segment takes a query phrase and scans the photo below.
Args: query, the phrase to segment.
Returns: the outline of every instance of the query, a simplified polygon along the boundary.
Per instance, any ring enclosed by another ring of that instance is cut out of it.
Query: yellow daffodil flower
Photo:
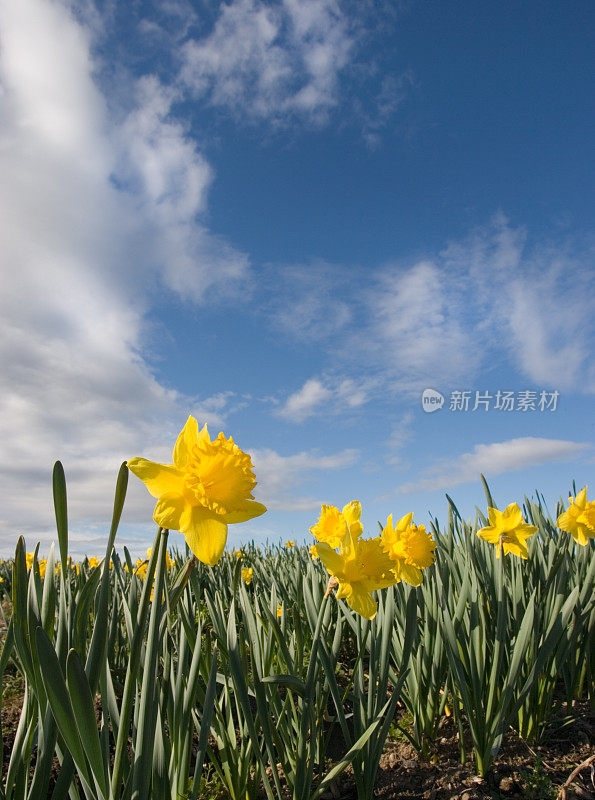
[[[34,558],[34,553],[26,553],[26,565],[28,571],[31,567],[32,567]]]
[[[132,458],[127,463],[130,470],[145,483],[148,490],[157,500],[153,518],[160,527],[181,531],[184,535],[189,547],[200,561],[212,565],[218,562],[226,544],[228,524],[243,522],[265,513],[266,507],[253,499],[252,491],[256,484],[250,457],[237,446],[231,437],[227,439],[221,432],[215,440],[211,441],[206,424],[200,432],[196,419],[190,415],[176,442],[173,452],[173,464],[161,464],[142,458]]]
[[[244,567],[241,572],[242,579],[247,586],[251,583],[253,576],[253,568]]]
[[[278,618],[282,616],[282,606],[280,605],[278,605],[276,615]]]
[[[316,545],[311,545],[309,549],[310,557],[311,555],[312,559],[317,559],[318,555]]]
[[[326,541],[316,545],[317,553],[330,575],[334,576],[339,582],[337,598],[343,598],[354,611],[368,619],[373,619],[377,612],[377,604],[370,592],[395,584],[397,579],[392,571],[394,565],[388,554],[383,548],[380,536],[366,541],[349,530],[340,542],[338,554]]]
[[[293,548],[294,546],[294,541],[292,540],[285,542],[285,547],[289,549]]]
[[[39,567],[40,577],[44,579],[46,571],[47,563],[47,559],[43,559],[39,561]]]
[[[95,557],[92,557],[88,559],[90,569],[91,568],[92,569],[96,568],[99,564],[99,560]]]
[[[512,503],[502,512],[489,506],[488,511],[490,525],[480,529],[477,533],[478,537],[497,546],[496,557],[499,559],[502,549],[505,555],[509,552],[523,559],[528,559],[528,552],[526,541],[538,528],[524,522],[521,511],[517,503]]]
[[[361,504],[357,501],[351,501],[340,511],[336,506],[322,505],[321,512],[318,522],[310,528],[310,532],[318,541],[327,543],[333,549],[338,547],[348,531],[352,532],[356,537],[360,536],[363,530],[360,520],[361,514]]]
[[[582,546],[586,546],[591,538],[595,538],[595,505],[587,500],[587,486],[574,498],[569,497],[569,508],[559,516],[557,520],[557,526],[562,530],[570,533],[576,542]]]
[[[239,549],[237,550],[236,551],[236,558],[238,559],[242,559],[245,557],[245,553],[243,550]]]
[[[413,586],[418,586],[422,583],[423,577],[422,570],[430,566],[435,559],[434,551],[436,546],[431,534],[427,534],[424,524],[417,526],[412,523],[413,513],[412,512],[402,517],[394,526],[391,514],[388,518],[387,523],[382,532],[382,544],[393,562],[393,571],[398,581],[402,580]]]

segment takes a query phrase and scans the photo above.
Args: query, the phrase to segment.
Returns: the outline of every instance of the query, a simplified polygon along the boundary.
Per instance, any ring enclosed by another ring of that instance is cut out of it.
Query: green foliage
[[[549,777],[545,771],[541,759],[537,757],[533,769],[530,773],[526,772],[523,775],[523,800],[555,800],[556,792]]]
[[[117,480],[114,511],[103,560],[73,564],[69,557],[66,483],[61,465],[54,469],[54,498],[59,545],[43,564],[19,539],[13,564],[0,563],[1,592],[10,588],[13,617],[6,613],[0,664],[3,697],[23,694],[22,711],[0,796],[12,800],[41,800],[47,796],[55,756],[61,764],[53,800],[195,800],[318,799],[345,768],[352,767],[359,800],[370,800],[382,751],[388,736],[412,743],[425,758],[433,751],[442,717],[451,712],[460,732],[470,731],[478,772],[486,774],[510,725],[529,741],[538,741],[560,706],[586,694],[593,700],[592,642],[595,631],[595,549],[576,546],[569,536],[558,534],[542,500],[525,501],[524,516],[539,529],[529,543],[530,559],[495,558],[495,549],[475,536],[486,518],[464,522],[451,500],[446,528],[432,521],[437,557],[418,589],[402,583],[377,593],[378,613],[373,621],[364,620],[326,591],[328,574],[304,547],[244,546],[242,559],[228,553],[212,568],[198,563],[187,549],[167,560],[168,531],[157,530],[150,558],[135,566],[126,548],[121,559],[113,548],[126,492],[127,470],[123,465]],[[525,796],[545,800],[552,788],[541,764],[525,780]],[[240,578],[243,565],[253,568],[252,582],[246,587]],[[406,707],[394,725],[397,703]],[[466,736],[459,736],[462,759]]]

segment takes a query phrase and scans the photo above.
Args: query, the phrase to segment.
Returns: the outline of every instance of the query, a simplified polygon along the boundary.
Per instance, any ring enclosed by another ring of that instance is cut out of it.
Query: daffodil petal
[[[195,514],[192,522],[188,530],[184,531],[184,536],[189,547],[200,561],[211,566],[215,565],[220,559],[226,544],[227,534],[227,524],[217,519],[203,517]]]
[[[233,511],[227,513],[223,518],[227,524],[246,522],[245,521],[252,519],[265,513],[267,509],[263,504],[255,501],[246,500],[242,503],[241,507]]]
[[[359,521],[361,517],[361,503],[358,501],[352,501],[345,505],[342,510],[342,513],[348,525],[350,526]]]
[[[502,516],[500,511],[491,507],[488,507],[488,517],[491,527],[498,527],[501,516]]]
[[[490,526],[488,526],[481,529],[477,532],[478,537],[484,540],[489,543],[494,544],[498,544],[501,534],[498,528]]]
[[[376,616],[377,610],[377,604],[372,597],[371,594],[355,583],[352,587],[351,595],[347,598],[347,602],[350,607],[364,618],[371,620]]]
[[[415,587],[421,585],[423,579],[423,575],[421,570],[415,566],[403,563],[400,570],[400,579]]]
[[[517,528],[523,524],[523,520],[521,511],[517,503],[510,503],[502,514],[502,521],[505,527],[504,529],[509,531]]]
[[[519,540],[520,541],[510,543],[504,542],[503,545],[504,554],[511,553],[516,556],[527,560],[529,555],[527,547],[523,541]]]
[[[405,531],[410,525],[414,516],[413,512],[409,512],[409,513],[400,518],[395,527],[395,530],[400,531]]]
[[[183,488],[183,474],[172,465],[168,465],[155,462],[142,458],[137,457],[127,461],[127,465],[131,472],[141,479],[145,484],[150,494],[157,498],[166,493],[174,492],[181,495]]]
[[[325,542],[319,542],[316,546],[317,552],[320,559],[330,574],[337,576],[337,575],[341,573],[344,562],[343,558]]]
[[[183,496],[174,492],[169,492],[160,496],[154,510],[153,518],[155,522],[163,528],[180,531],[184,525],[185,518],[190,514],[190,506]]]
[[[182,469],[186,466],[190,452],[193,446],[197,444],[199,435],[198,430],[198,422],[193,416],[189,416],[187,421],[184,427],[180,433],[176,441],[173,452],[173,463],[177,468]]]

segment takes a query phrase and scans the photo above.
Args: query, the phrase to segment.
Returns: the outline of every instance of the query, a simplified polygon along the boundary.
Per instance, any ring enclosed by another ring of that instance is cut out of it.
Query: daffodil
[[[96,568],[99,564],[99,560],[95,557],[92,557],[88,559],[90,569],[91,568],[92,569]]]
[[[282,616],[283,608],[282,610],[282,605],[278,604],[276,615],[278,618]]]
[[[133,458],[127,462],[130,470],[146,484],[148,490],[157,500],[153,518],[159,526],[183,532],[189,547],[199,560],[210,565],[218,563],[226,544],[228,524],[243,522],[263,514],[267,508],[253,499],[252,492],[256,484],[250,456],[242,451],[231,438],[226,438],[221,432],[215,440],[211,441],[206,424],[200,432],[196,419],[190,415],[176,442],[173,452],[173,464],[161,464],[142,458]]]
[[[595,505],[587,500],[587,486],[574,498],[569,497],[569,508],[559,516],[557,520],[557,525],[560,529],[570,533],[576,542],[582,546],[586,546],[590,538],[595,538]]]
[[[476,533],[479,537],[497,547],[496,556],[499,559],[502,549],[505,555],[509,552],[524,559],[528,559],[528,552],[526,541],[538,528],[524,522],[521,511],[517,503],[512,503],[502,512],[495,508],[488,507],[488,513],[490,525],[481,529]]]
[[[294,547],[294,541],[292,540],[285,542],[285,547],[288,549],[290,549]]]
[[[402,580],[413,586],[418,586],[422,583],[423,577],[422,570],[430,566],[435,559],[434,551],[437,546],[431,535],[427,533],[424,525],[415,526],[412,522],[413,514],[412,512],[402,517],[394,526],[391,514],[388,518],[387,523],[382,532],[382,543],[393,563],[393,571],[398,581]]]
[[[32,567],[34,559],[34,553],[26,553],[26,567],[28,571],[31,567]]]
[[[239,559],[243,559],[245,556],[244,550],[238,549],[236,551],[236,558]]]
[[[338,548],[347,532],[351,532],[356,538],[361,535],[363,529],[360,521],[361,513],[361,504],[357,501],[352,501],[343,507],[342,512],[336,507],[328,505],[322,505],[321,512],[318,522],[310,528],[310,532],[318,541],[327,543],[332,548]]]
[[[251,583],[253,576],[253,568],[249,567],[243,567],[241,573],[242,579],[247,586]]]
[[[39,567],[40,577],[44,578],[45,576],[47,564],[47,559],[41,559],[39,562]]]
[[[359,538],[353,531],[348,531],[339,544],[338,554],[327,542],[319,542],[316,546],[317,553],[330,575],[334,576],[339,584],[336,598],[343,598],[352,609],[365,618],[373,619],[377,612],[377,604],[371,593],[375,590],[394,585],[398,581],[392,571],[393,563],[384,548],[380,537],[366,540]]]
[[[310,557],[311,555],[312,559],[316,559],[318,558],[318,554],[316,545],[311,545],[309,549]]]

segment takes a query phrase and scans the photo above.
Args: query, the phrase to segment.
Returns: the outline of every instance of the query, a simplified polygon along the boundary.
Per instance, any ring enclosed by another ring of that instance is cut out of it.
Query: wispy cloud
[[[451,488],[464,483],[477,481],[481,472],[488,477],[554,462],[569,461],[580,457],[592,446],[587,443],[532,437],[523,437],[502,442],[476,445],[472,452],[464,453],[452,459],[440,459],[430,466],[418,480],[400,485],[396,491],[405,494]]]
[[[26,0],[1,5],[0,112],[2,120],[0,155],[0,203],[7,212],[1,216],[3,290],[0,297],[0,365],[4,386],[0,401],[0,460],[4,493],[1,547],[13,549],[15,534],[22,530],[47,540],[51,526],[50,474],[54,458],[63,458],[70,478],[70,513],[75,526],[109,519],[115,469],[121,461],[150,446],[169,460],[169,444],[185,420],[187,409],[198,408],[203,418],[220,424],[232,403],[231,397],[187,397],[157,381],[148,364],[146,342],[151,329],[146,317],[151,291],[166,289],[199,302],[208,292],[242,279],[247,260],[200,224],[213,171],[171,113],[172,95],[150,77],[130,86],[131,107],[123,122],[111,114],[108,101],[95,85],[91,31],[62,4],[41,0]],[[132,486],[127,520],[150,519],[151,500]]]
[[[273,413],[292,422],[300,423],[318,413],[327,412],[334,414],[359,407],[365,403],[371,398],[374,386],[373,381],[357,381],[351,378],[322,378],[312,377],[307,380],[300,389],[289,396],[283,405]]]
[[[264,295],[263,310],[273,327],[289,336],[304,341],[320,342],[329,339],[334,339],[353,321],[354,313],[346,288],[357,282],[358,277],[355,271],[314,258],[310,263],[294,265],[270,265],[261,273],[261,287]]]
[[[359,458],[359,452],[354,449],[346,449],[330,455],[322,455],[316,450],[304,451],[285,457],[270,448],[252,450],[252,459],[259,484],[256,491],[259,499],[272,510],[309,510],[318,508],[324,500],[317,496],[298,496],[295,491],[305,483],[315,480],[316,473],[333,471],[353,466]]]
[[[394,425],[387,442],[389,453],[386,459],[391,466],[402,469],[407,466],[403,460],[401,452],[405,446],[413,437],[412,425],[413,427],[414,416],[412,412],[407,412],[401,418],[398,423]]]
[[[340,72],[348,65],[356,40],[356,32],[352,20],[344,14],[338,0],[284,0],[275,6],[259,0],[235,0],[221,5],[213,29],[208,35],[188,41],[183,49],[184,67],[181,78],[199,95],[206,96],[211,104],[247,118],[263,118],[281,121],[296,114],[318,122],[326,121],[329,109],[337,103]]]
[[[303,386],[296,392],[289,396],[285,404],[278,412],[279,415],[296,422],[300,422],[313,415],[318,407],[332,396],[331,391],[324,386],[321,381],[315,378],[312,378],[307,380]]]
[[[572,242],[564,239],[533,243],[524,228],[514,228],[500,212],[486,225],[424,258],[358,269],[352,266],[342,273],[338,266],[312,262],[303,281],[280,273],[281,291],[293,297],[293,306],[304,310],[295,320],[282,304],[268,308],[272,323],[304,343],[316,341],[327,350],[329,367],[359,382],[372,381],[398,395],[412,395],[431,385],[450,390],[469,384],[487,367],[508,366],[512,373],[544,387],[595,392],[595,368],[593,364],[595,325],[588,301],[595,296],[594,252],[589,243]]]
[[[595,391],[595,370],[592,357],[595,326],[587,298],[592,299],[595,294],[595,273],[592,266],[595,255],[592,245],[563,240],[530,244],[525,229],[512,227],[503,214],[498,213],[490,224],[473,232],[463,241],[449,245],[441,255],[445,271],[469,282],[469,287],[474,293],[472,304],[479,322],[477,328],[483,342],[492,344],[484,353],[489,357],[499,353],[494,343],[501,344],[500,356],[507,355],[520,372],[538,384],[561,389],[574,389],[591,392]]]
[[[368,297],[371,312],[365,345],[376,362],[380,358],[388,369],[396,386],[402,391],[418,391],[419,387],[433,381],[440,383],[448,376],[450,382],[472,374],[481,359],[476,338],[470,336],[464,321],[464,298],[452,278],[433,262],[424,260],[406,268],[385,268],[378,274],[376,285]]]

